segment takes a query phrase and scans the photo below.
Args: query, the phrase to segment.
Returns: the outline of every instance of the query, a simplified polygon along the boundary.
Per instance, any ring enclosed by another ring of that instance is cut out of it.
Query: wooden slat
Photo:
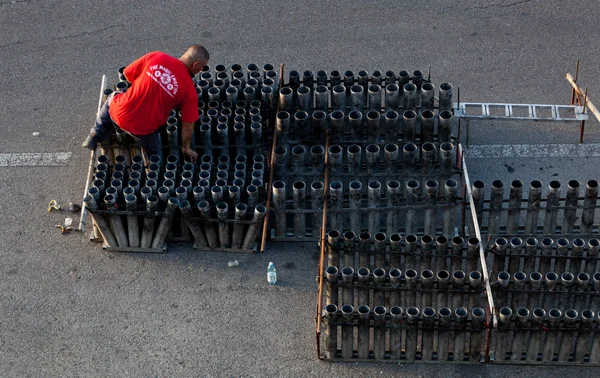
[[[566,78],[569,82],[578,95],[585,98],[584,99],[587,107],[594,115],[599,122],[600,122],[600,113],[593,103],[588,99],[590,98],[586,98],[583,96],[585,96],[584,92],[575,81],[575,80],[570,73],[566,73]]]

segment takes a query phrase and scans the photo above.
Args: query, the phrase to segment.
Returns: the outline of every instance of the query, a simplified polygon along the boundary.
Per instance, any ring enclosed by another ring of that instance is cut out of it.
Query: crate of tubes
[[[314,240],[318,238],[324,201],[328,202],[331,229],[359,231],[366,229],[373,233],[381,231],[388,232],[401,230],[407,233],[417,233],[416,227],[432,234],[433,221],[424,226],[421,214],[412,217],[406,210],[417,210],[419,206],[456,207],[461,172],[455,165],[457,150],[451,135],[453,114],[451,110],[452,84],[442,83],[438,89],[439,101],[434,102],[435,85],[418,70],[411,75],[404,70],[399,73],[375,71],[371,74],[360,70],[356,76],[352,71],[326,73],[320,70],[315,76],[311,71],[305,71],[302,76],[296,71],[289,72],[288,83],[279,90],[279,109],[275,121],[276,144],[273,155],[274,181],[272,185],[274,222],[272,226],[272,240]],[[325,170],[329,176],[328,188],[324,188]],[[444,230],[447,235],[454,230]]]

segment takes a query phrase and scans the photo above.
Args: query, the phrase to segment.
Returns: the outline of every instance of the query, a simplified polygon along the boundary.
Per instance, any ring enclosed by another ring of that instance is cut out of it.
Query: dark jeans
[[[102,106],[96,120],[96,124],[94,129],[100,141],[108,140],[114,130],[115,124],[110,117],[109,112],[110,105],[115,95],[123,92],[113,92],[108,96],[106,101]],[[162,161],[162,146],[160,134],[158,130],[148,135],[135,135],[124,130],[141,146],[145,161],[148,162],[150,156],[155,154],[160,156]]]

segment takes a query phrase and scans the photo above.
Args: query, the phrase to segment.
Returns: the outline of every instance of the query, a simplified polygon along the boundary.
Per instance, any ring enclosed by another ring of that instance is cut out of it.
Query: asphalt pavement
[[[564,74],[574,72],[576,59],[580,59],[579,83],[589,88],[590,97],[600,106],[599,1],[524,0],[454,1],[271,1],[249,2],[196,1],[158,1],[2,0],[0,8],[0,156],[17,164],[0,164],[0,353],[0,376],[172,377],[207,376],[307,377],[312,376],[493,377],[598,376],[599,369],[575,367],[426,364],[327,363],[316,359],[314,325],[317,290],[316,282],[317,248],[313,243],[270,243],[264,255],[240,255],[196,252],[174,242],[166,255],[107,253],[79,232],[62,235],[54,225],[79,214],[46,211],[52,198],[64,205],[82,200],[90,152],[79,147],[91,127],[96,110],[102,74],[115,82],[118,69],[148,51],[159,50],[178,56],[192,43],[203,43],[211,53],[211,64],[285,63],[285,70],[426,70],[430,65],[433,83],[449,82],[460,89],[460,100],[474,102],[568,104],[571,91]],[[523,153],[512,156],[467,158],[470,177],[483,180],[577,180],[598,179],[599,156],[567,156],[550,153],[537,157]],[[579,124],[473,122],[469,132],[469,145],[544,145],[561,144],[578,146]],[[591,119],[586,126],[585,144],[600,143],[598,121]],[[265,271],[270,260],[278,267],[279,285],[268,286]],[[58,154],[56,165],[44,166],[34,154]],[[239,259],[240,267],[227,268],[227,261]]]

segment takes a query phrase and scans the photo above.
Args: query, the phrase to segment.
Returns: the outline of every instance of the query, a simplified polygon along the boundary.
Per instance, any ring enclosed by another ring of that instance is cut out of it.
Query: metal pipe
[[[306,154],[306,148],[301,145],[297,145],[292,148],[292,163],[291,165],[292,171],[296,176],[296,180],[302,180],[305,172]]]
[[[564,210],[563,225],[561,231],[564,234],[569,234],[573,233],[574,225],[575,225],[577,208],[579,195],[579,191],[580,185],[577,180],[570,180],[568,183],[567,193],[566,194],[565,205],[566,209]]]
[[[485,197],[485,183],[480,180],[474,180],[472,187],[472,193],[473,203],[471,207],[475,210],[478,222],[481,228],[483,227],[482,222],[483,208]]]
[[[337,325],[329,324],[337,321],[337,315],[338,309],[335,304],[328,304],[325,308],[326,327],[325,330],[325,355],[327,359],[331,359],[335,358],[337,350]]]
[[[585,309],[581,313],[581,321],[578,329],[576,343],[576,347],[573,360],[575,362],[584,362],[586,355],[590,352],[591,342],[593,335],[592,327],[594,319],[595,314],[593,311]]]
[[[275,216],[275,237],[283,237],[287,235],[286,206],[286,183],[280,180],[276,180],[278,181],[273,182],[272,189],[272,200],[273,206],[276,211]]]
[[[442,307],[438,309],[439,326],[438,330],[439,338],[437,349],[437,360],[440,362],[447,362],[449,359],[450,333],[448,330],[450,328],[452,312],[450,308],[446,307]]]
[[[424,211],[424,234],[435,235],[436,233],[436,229],[437,213],[435,205],[439,194],[439,183],[435,180],[426,180],[425,185],[426,195],[425,195],[427,207]]]
[[[341,84],[341,76],[339,71],[335,70],[330,72],[330,82],[332,87]]]
[[[344,304],[341,308],[341,312],[345,323],[342,327],[342,332],[341,349],[342,358],[347,359],[352,358],[353,350],[353,326],[349,324],[352,319],[352,315],[354,311],[354,307],[349,304]]]
[[[380,85],[375,84],[373,84],[368,87],[368,110],[371,111],[380,111],[381,109],[382,90]]]
[[[560,191],[561,185],[559,181],[551,181],[549,184],[549,191],[546,200],[546,206],[544,228],[544,234],[554,234],[556,230],[557,215],[558,211],[556,208],[559,206],[560,195]]]
[[[362,86],[358,85],[353,85],[350,87],[350,91],[351,109],[353,110],[357,110],[361,111],[363,110],[365,106],[364,101],[365,103],[365,98],[364,89]]]
[[[280,146],[274,147],[273,154],[274,166],[275,174],[279,176],[283,176],[287,170],[288,156],[288,151],[286,147]]]
[[[312,94],[310,88],[306,86],[302,86],[296,90],[297,100],[297,105],[298,109],[306,112],[310,112],[312,105]]]
[[[397,171],[397,163],[399,155],[399,150],[398,145],[393,143],[389,143],[384,146],[384,155],[385,167],[386,173],[393,173]]]
[[[569,288],[573,286],[575,278],[573,274],[569,272],[565,272],[560,276],[561,280],[561,284],[563,291],[559,298],[560,299],[559,304],[559,308],[570,308],[572,305],[572,296],[568,292]]]
[[[332,110],[336,110],[345,111],[346,107],[346,87],[339,85],[332,86],[331,99]]]
[[[494,356],[496,361],[505,361],[506,359],[509,338],[508,335],[510,327],[510,323],[512,315],[512,310],[508,307],[501,307],[499,314],[499,324],[498,335],[496,344],[496,348]]]
[[[367,169],[367,175],[370,176],[378,172],[379,171],[379,167],[380,147],[376,144],[368,144],[365,150],[366,151]]]
[[[411,83],[410,83],[403,85],[403,93],[402,95],[404,103],[404,109],[407,110],[411,110],[415,112],[416,108],[417,86]]]
[[[537,272],[533,272],[529,274],[530,290],[535,290],[538,292],[531,293],[528,297],[527,308],[534,308],[541,304],[540,303],[541,296],[539,292],[541,289],[543,277],[541,273]]]
[[[242,246],[243,249],[252,249],[253,245],[260,230],[260,226],[266,214],[266,207],[262,205],[257,205],[254,210],[253,218],[246,232]]]
[[[569,362],[572,350],[572,344],[574,332],[575,324],[579,315],[577,311],[573,309],[569,309],[565,311],[565,324],[562,333],[558,356],[558,362]]]
[[[289,142],[290,115],[287,111],[281,111],[277,113],[276,120],[276,129],[277,139],[278,145],[282,146],[286,146]]]
[[[111,213],[109,215],[110,226],[111,230],[115,237],[117,241],[118,247],[128,247],[128,241],[124,226],[120,215]],[[116,199],[115,195],[107,194],[104,198],[105,205],[107,210],[112,211],[116,211]],[[119,180],[112,180],[115,181],[121,181]]]
[[[252,208],[257,206],[258,205],[259,197],[259,191],[257,186],[253,185],[249,185],[246,189],[246,191],[248,198],[248,207]]]
[[[151,247],[154,248],[162,248],[165,242],[166,237],[169,231],[173,218],[175,210],[177,209],[179,204],[179,200],[175,197],[171,197],[167,202],[167,206],[165,210],[165,214],[160,221],[153,239]]]
[[[408,207],[406,211],[406,225],[405,227],[406,233],[413,233],[413,225],[415,222],[415,209],[410,205],[415,205],[419,201],[420,187],[419,181],[415,180],[410,180],[406,182],[407,201]]]
[[[421,142],[433,142],[434,126],[434,115],[433,111],[429,110],[425,110],[421,112]]]
[[[543,307],[550,308],[554,306],[556,301],[555,298],[556,289],[559,277],[556,273],[552,272],[546,273],[544,282],[547,289],[544,294],[544,298]]]
[[[214,223],[209,222],[210,214],[210,204],[206,201],[202,201],[197,204],[197,206],[200,212],[200,215],[206,236],[208,244],[211,248],[219,248],[219,243],[218,234],[216,229]]]
[[[523,248],[523,243],[522,239],[516,237],[510,239],[509,267],[509,272],[516,272],[520,270],[521,262],[521,256]]]
[[[350,178],[356,178],[360,172],[361,168],[361,154],[362,150],[360,146],[356,144],[348,146],[347,151],[348,169],[348,173],[355,176]]]
[[[396,207],[400,206],[401,192],[401,186],[400,181],[392,180],[387,183],[387,207]],[[399,230],[400,226],[398,213],[398,209],[392,208],[386,211],[386,233],[390,235]]]
[[[565,238],[557,238],[557,244],[554,268],[554,272],[555,271],[560,274],[560,273],[565,272],[566,268],[566,263],[568,251],[569,244],[569,240]]]
[[[390,329],[390,349],[391,359],[396,360],[400,360],[402,351],[402,333],[400,327]],[[394,306],[390,308],[390,318],[391,322],[395,325],[399,325],[403,320],[403,309],[398,306]]]
[[[589,180],[586,184],[586,189],[583,202],[583,206],[581,226],[582,228],[581,232],[584,234],[590,234],[594,223],[595,207],[597,202],[598,190],[598,181],[594,180]]]
[[[594,238],[588,239],[586,257],[588,259],[586,262],[585,271],[591,276],[593,276],[595,271],[598,271],[600,263],[597,258],[598,256],[598,251],[600,247],[600,240]]]
[[[600,313],[596,311],[596,316],[594,317],[595,323],[595,331],[593,336],[592,347],[590,353],[590,361],[595,362],[600,361],[600,325],[599,327],[600,321]]]
[[[370,210],[368,214],[368,229],[369,233],[374,234],[380,231],[380,212],[376,209],[380,206],[381,196],[381,182],[374,180],[369,181],[368,188],[368,207],[376,210]]]
[[[519,361],[522,359],[523,349],[523,345],[525,340],[526,332],[525,328],[527,327],[527,323],[529,318],[529,309],[522,307],[517,309],[516,316],[516,325],[512,342],[510,360],[513,361]]]
[[[490,208],[488,226],[488,233],[493,236],[498,235],[500,227],[500,221],[502,205],[504,189],[504,183],[500,180],[494,180],[492,183],[492,191],[490,201]]]
[[[463,266],[463,250],[464,240],[461,236],[456,236],[451,239],[452,256],[451,259],[452,266],[448,270],[454,271],[463,269],[462,264]]]
[[[397,112],[393,110],[390,110],[385,113],[384,119],[385,125],[385,133],[387,141],[396,141],[399,133],[400,118]]]
[[[434,110],[434,100],[435,86],[431,83],[423,83],[421,87],[421,110]]]
[[[279,108],[281,111],[290,112],[292,111],[294,106],[293,95],[293,90],[288,87],[284,87],[279,90]]]
[[[581,265],[583,253],[583,249],[585,244],[584,240],[580,238],[573,239],[571,254],[571,259],[568,261],[570,262],[568,271],[575,274],[585,269],[581,269]]]
[[[433,349],[434,339],[433,341],[434,332],[435,308],[427,307],[423,309],[422,337],[421,348],[421,361],[432,361],[433,357]]]
[[[138,215],[127,215],[127,230],[128,236],[129,246],[135,248],[139,248],[140,244],[140,237],[138,221]],[[132,194],[125,197],[126,207],[127,211],[137,211],[137,199],[136,195]]]
[[[344,249],[343,247],[344,255],[344,266],[355,266],[355,233],[352,231],[348,231],[343,234],[344,242]]]
[[[331,181],[329,189],[330,209],[333,211],[329,211],[330,217],[330,224],[331,228],[341,230],[343,229],[343,220],[344,216],[342,212],[344,196],[343,191],[343,186],[342,182],[338,181]]]
[[[322,223],[321,217],[319,216],[320,212],[323,207],[324,195],[324,186],[322,182],[318,181],[311,182],[311,207],[313,211],[312,218],[312,233],[313,237],[319,234],[319,230],[321,229]]]
[[[405,277],[406,289],[407,289],[404,295],[404,301],[407,305],[416,304],[416,292],[415,292],[417,284],[417,271],[413,269],[407,269],[405,272]],[[410,267],[407,264],[406,267]]]
[[[342,303],[350,304],[354,304],[354,294],[353,285],[354,269],[350,267],[344,267],[341,271],[343,285],[341,289],[342,293]]]
[[[385,233],[379,232],[374,235],[374,263],[376,267],[388,267],[388,264],[386,262],[386,241],[387,237]]]
[[[381,114],[377,111],[368,111],[367,114],[367,140],[371,142],[376,142],[379,138],[379,133],[381,121]]]
[[[441,83],[439,89],[439,108],[440,112],[444,110],[451,110],[453,105],[452,102],[453,86],[449,83]]]
[[[349,112],[348,116],[348,120],[350,132],[350,140],[353,141],[362,140],[363,119],[363,115],[359,110],[354,110]]]
[[[398,85],[394,84],[388,84],[385,88],[385,107],[386,111],[395,111],[398,109],[400,101],[400,91]]]
[[[445,235],[440,235],[436,238],[435,243],[436,252],[435,257],[435,265],[436,271],[440,271],[446,269],[447,263],[446,264],[448,239]],[[439,305],[436,307],[440,307]]]
[[[304,181],[297,181],[293,183],[293,205],[295,210],[304,210],[306,206],[306,185]],[[294,237],[306,237],[306,217],[304,213],[301,212],[294,214]]]
[[[344,135],[345,121],[345,116],[343,112],[336,110],[331,113],[331,124],[330,131],[331,129],[330,136],[332,141],[338,141],[342,140]]]
[[[359,318],[359,322],[362,323],[362,327],[358,327],[358,359],[365,359],[369,357],[369,350],[370,346],[369,337],[369,329],[368,325],[370,324],[369,317],[370,313],[370,309],[368,305],[360,305],[357,310]],[[360,302],[358,303],[368,303],[366,302]]]
[[[440,143],[449,142],[451,141],[452,119],[453,115],[450,111],[446,110],[440,110],[438,117],[438,140]]]
[[[311,156],[311,165],[312,169],[311,171],[317,180],[321,177],[324,170],[324,150],[323,146],[317,145],[313,145],[310,150]]]
[[[405,342],[405,358],[407,361],[411,361],[415,360],[417,348],[418,326],[419,309],[416,307],[409,307],[407,310],[407,320]]]
[[[480,246],[480,240],[476,237],[470,237],[467,242],[467,271],[471,272],[478,269],[479,254]]]
[[[527,276],[524,272],[520,271],[513,274],[513,287],[514,291],[512,297],[511,307],[514,308],[522,307],[527,305],[527,293],[522,292],[525,288]]]
[[[86,195],[83,200],[84,206],[86,206],[104,241],[104,246],[109,247],[116,247],[118,244],[117,240],[114,235],[104,217],[93,212],[98,209],[97,200],[91,195]]]
[[[377,360],[381,360],[385,358],[385,335],[386,329],[381,327],[375,327],[374,332],[373,348],[374,354],[374,358]],[[375,306],[374,311],[374,320],[375,324],[381,324],[385,322],[385,316],[387,312],[386,307],[382,306]]]
[[[477,307],[472,309],[471,314],[471,333],[469,351],[469,356],[471,361],[480,362],[482,358],[482,338],[486,336],[484,336],[484,330],[485,312],[481,307]]]
[[[370,75],[371,80],[373,84],[381,85],[382,83],[382,75],[381,71],[377,70]]]
[[[538,356],[541,342],[541,327],[546,320],[546,311],[541,308],[535,308],[532,312],[530,319],[532,326],[529,332],[529,339],[527,345],[527,350],[526,355],[527,361],[534,362],[532,361],[537,361]]]
[[[328,266],[325,271],[325,277],[328,284],[332,284],[337,284],[338,280],[338,275],[339,271],[337,266]],[[328,285],[328,288],[326,292],[326,299],[327,303],[338,304],[338,287],[333,287],[330,285]]]
[[[349,219],[350,217],[350,229],[356,232],[360,233],[362,229],[362,222],[360,214],[357,210],[361,207],[362,197],[362,183],[359,181],[352,181],[349,185],[349,208],[351,213]]]
[[[421,291],[422,289],[421,297],[421,305],[424,309],[432,306],[432,295],[431,291],[433,287],[433,279],[434,275],[433,271],[428,269],[424,269],[421,273]],[[420,265],[423,267],[423,264]]]
[[[452,273],[452,282],[453,288],[458,290],[462,292],[464,288],[465,284],[465,274],[463,270],[458,270]],[[463,300],[463,293],[456,293],[453,298],[453,307],[458,307],[465,304]]]
[[[454,346],[453,361],[464,361],[465,355],[465,332],[461,330],[454,331]],[[455,309],[455,319],[457,328],[461,328],[461,329],[465,327],[468,313],[466,308],[462,307]]]
[[[402,240],[402,236],[397,233],[392,233],[390,236],[390,266],[395,267],[400,267],[401,265],[400,244]]]
[[[513,235],[519,226],[520,211],[522,195],[522,190],[523,182],[519,180],[512,180],[510,188],[508,210],[506,232],[507,235]]]
[[[232,240],[231,244],[231,248],[238,249],[242,246],[244,235],[244,224],[240,223],[245,217],[247,212],[248,206],[243,203],[237,203],[235,207],[235,214],[234,218],[236,222],[233,226]]]
[[[552,362],[557,348],[556,341],[558,332],[557,330],[559,321],[562,317],[562,312],[555,308],[549,310],[548,315],[549,325],[544,344],[542,355],[542,361],[547,362]]]
[[[337,176],[343,172],[343,148],[339,145],[330,145],[328,151],[329,163],[329,170],[332,176]]]

